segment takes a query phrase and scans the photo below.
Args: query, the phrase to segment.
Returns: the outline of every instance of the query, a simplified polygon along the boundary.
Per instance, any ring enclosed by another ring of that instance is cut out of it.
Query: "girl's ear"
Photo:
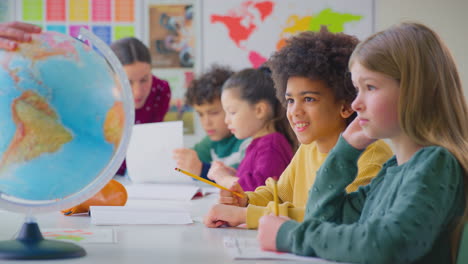
[[[343,103],[341,107],[341,109],[340,113],[342,118],[345,119],[349,118],[354,112],[354,111],[351,107],[351,105],[344,103]]]
[[[262,120],[266,118],[268,114],[269,106],[269,104],[265,101],[259,101],[261,102],[256,103],[254,107],[255,115],[257,119]]]

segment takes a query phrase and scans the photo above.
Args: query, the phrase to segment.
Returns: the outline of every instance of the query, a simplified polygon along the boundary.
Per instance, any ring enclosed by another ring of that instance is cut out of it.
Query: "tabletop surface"
[[[81,245],[87,252],[86,256],[76,259],[33,261],[1,260],[0,263],[52,263],[57,264],[66,263],[70,264],[77,263],[98,263],[103,264],[110,263],[114,264],[127,263],[168,263],[172,264],[183,263],[201,263],[205,264],[218,263],[305,263],[296,261],[264,260],[233,260],[227,253],[223,244],[223,237],[227,236],[247,238],[256,238],[257,231],[240,228],[206,228],[202,222],[203,217],[209,209],[217,200],[217,194],[212,194],[202,198],[196,198],[186,203],[194,220],[194,224],[182,225],[136,225],[102,226],[93,225],[89,216],[65,216],[58,212],[54,212],[37,215],[36,218],[40,228],[71,228],[76,229],[99,228],[114,229],[117,239],[117,243],[105,243],[85,244]],[[24,221],[24,215],[0,210],[0,240],[13,239]],[[320,261],[313,261],[307,263],[323,263]],[[145,201],[151,203],[156,201]]]

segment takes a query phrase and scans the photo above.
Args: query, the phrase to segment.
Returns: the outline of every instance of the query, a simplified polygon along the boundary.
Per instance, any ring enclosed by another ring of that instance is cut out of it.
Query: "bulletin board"
[[[85,27],[91,31],[107,44],[109,44],[113,41],[124,37],[135,36],[139,35],[140,25],[137,21],[138,9],[137,0],[18,0],[14,2],[15,16],[16,20],[32,23],[40,26],[47,31],[55,31],[77,37],[80,27]]]
[[[198,41],[199,31],[197,30],[199,15],[199,5],[200,1],[190,0],[145,0],[143,7],[145,17],[143,25],[143,36],[151,52],[153,71],[155,75],[169,82],[172,93],[169,112],[166,115],[164,121],[169,121],[182,120],[184,125],[184,134],[189,135],[195,133],[195,122],[193,109],[187,105],[184,98],[188,87],[195,75],[195,70],[199,59],[198,48]]]

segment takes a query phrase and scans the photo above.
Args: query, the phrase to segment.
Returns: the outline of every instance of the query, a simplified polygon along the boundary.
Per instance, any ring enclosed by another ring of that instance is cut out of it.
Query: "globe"
[[[0,50],[0,207],[7,210],[26,213],[26,219],[19,236],[16,240],[0,242],[0,258],[61,258],[82,256],[86,253],[80,248],[72,244],[55,244],[60,242],[43,240],[33,216],[38,213],[64,209],[78,204],[88,199],[101,189],[114,175],[124,158],[134,120],[134,109],[130,86],[120,63],[110,49],[102,41],[87,30],[82,28],[79,39],[55,32],[45,32],[34,35],[31,43],[21,43],[16,51]],[[31,251],[31,240],[30,233],[37,238],[34,245],[35,249]]]

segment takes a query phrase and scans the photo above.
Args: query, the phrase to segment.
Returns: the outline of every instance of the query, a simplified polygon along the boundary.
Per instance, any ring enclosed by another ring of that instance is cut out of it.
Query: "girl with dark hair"
[[[214,162],[208,174],[209,178],[229,188],[236,181],[246,190],[253,190],[257,187],[264,184],[267,178],[272,177],[277,179],[290,162],[295,148],[295,139],[286,119],[285,110],[277,98],[273,82],[268,69],[262,68],[259,69],[246,69],[239,72],[230,77],[223,86],[221,101],[226,114],[225,121],[229,128],[236,138],[241,139],[252,137],[252,141],[247,149],[244,158],[236,171],[220,162]]]

